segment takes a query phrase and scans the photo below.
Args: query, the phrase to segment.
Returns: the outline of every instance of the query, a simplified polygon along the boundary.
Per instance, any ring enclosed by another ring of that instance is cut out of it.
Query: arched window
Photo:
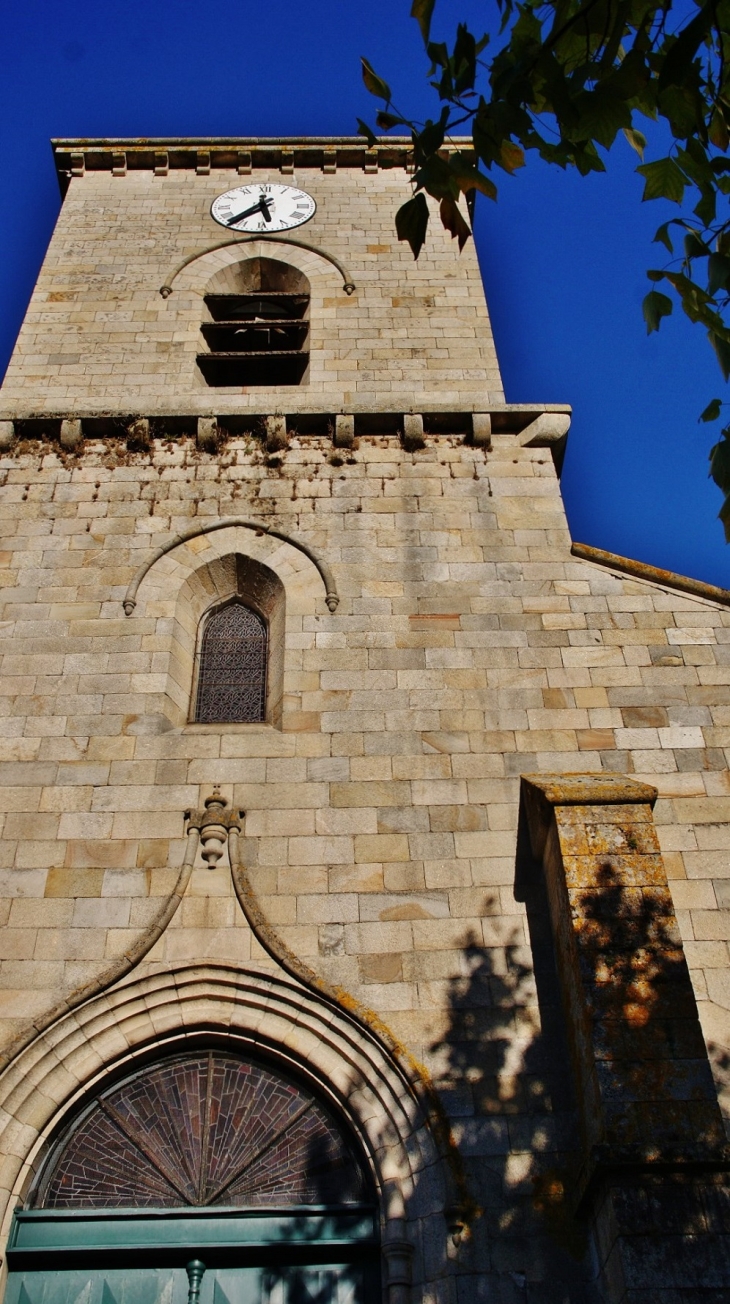
[[[220,608],[206,619],[201,640],[195,715],[195,721],[202,723],[248,723],[264,721],[266,717],[267,627],[262,617],[251,608],[237,600]]]
[[[209,386],[247,386],[295,385],[303,383],[309,362],[309,320],[310,288],[308,279],[298,269],[274,259],[256,257],[227,268],[217,274],[209,285],[204,300],[209,318],[200,327],[209,351],[197,355],[198,367]]]

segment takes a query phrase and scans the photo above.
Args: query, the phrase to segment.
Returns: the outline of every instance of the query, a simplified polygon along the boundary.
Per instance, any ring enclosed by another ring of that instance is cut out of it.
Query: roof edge
[[[576,557],[645,581],[730,607],[730,590],[713,585],[629,558],[578,542],[574,542],[571,547],[571,554]]]
[[[205,176],[213,169],[234,170],[240,175],[249,175],[257,168],[291,173],[298,167],[312,167],[334,173],[340,168],[357,168],[369,172],[398,167],[414,171],[412,137],[379,137],[372,148],[364,136],[298,137],[190,137],[52,138],[51,144],[62,193],[72,177],[81,177],[87,172],[108,172],[121,177],[132,171],[151,171],[160,177],[177,170],[190,170]],[[445,156],[455,151],[470,152],[472,142],[466,137],[452,137],[440,152]]]

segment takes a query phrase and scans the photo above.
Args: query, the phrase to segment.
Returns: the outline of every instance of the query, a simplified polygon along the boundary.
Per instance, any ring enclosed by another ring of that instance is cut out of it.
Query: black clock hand
[[[271,217],[268,211],[268,206],[272,201],[261,196],[256,204],[244,211],[226,220],[226,224],[230,226],[234,225],[245,218],[253,215],[259,212],[263,212],[265,219],[270,222]]]

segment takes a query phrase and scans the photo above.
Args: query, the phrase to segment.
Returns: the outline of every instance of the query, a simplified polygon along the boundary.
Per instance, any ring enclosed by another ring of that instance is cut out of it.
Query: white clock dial
[[[273,233],[294,228],[308,221],[316,211],[316,203],[308,193],[294,187],[278,183],[254,183],[233,189],[217,197],[211,207],[211,215],[217,222],[231,230],[252,233]]]

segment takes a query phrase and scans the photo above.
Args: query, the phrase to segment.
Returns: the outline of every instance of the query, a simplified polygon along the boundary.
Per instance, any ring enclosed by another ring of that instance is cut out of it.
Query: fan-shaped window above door
[[[204,297],[208,317],[200,326],[208,351],[197,355],[198,367],[209,386],[260,386],[299,385],[305,380],[309,361],[309,323],[310,287],[308,279],[298,269],[274,259],[256,257],[224,269],[211,282]]]
[[[174,1059],[152,1067],[101,1094],[72,1133],[45,1176],[38,1203],[45,1208],[183,1207],[342,1204],[361,1203],[369,1198],[364,1171],[342,1129],[308,1089],[265,1066],[214,1051]]]

